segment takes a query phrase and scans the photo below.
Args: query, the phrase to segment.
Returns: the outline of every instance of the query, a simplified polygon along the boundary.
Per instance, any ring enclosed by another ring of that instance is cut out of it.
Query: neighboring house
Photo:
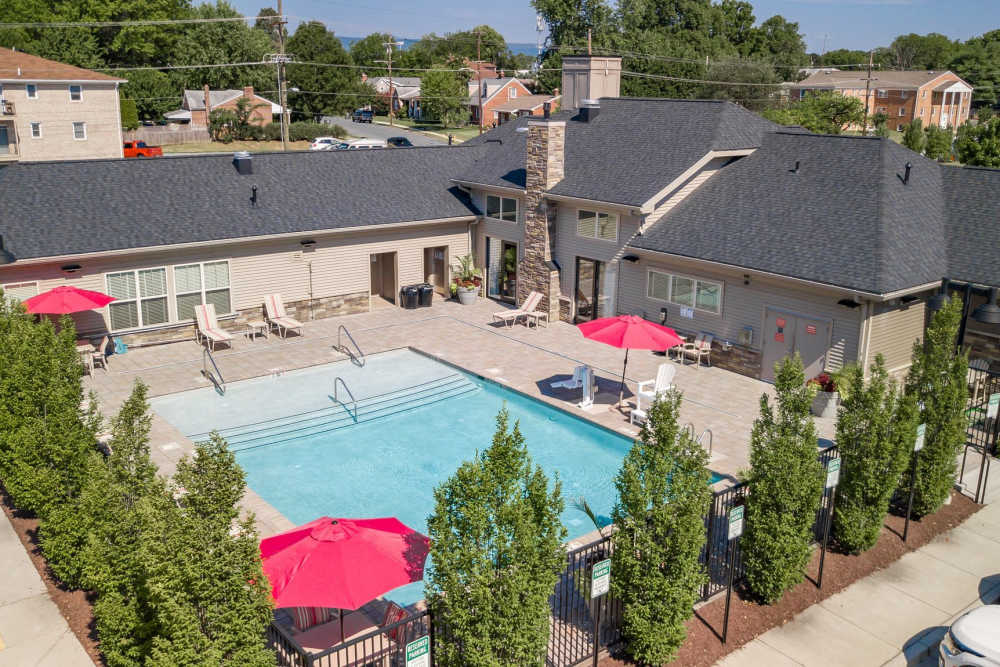
[[[470,112],[472,122],[487,127],[501,123],[499,107],[515,101],[519,98],[529,97],[533,94],[522,81],[514,77],[494,78],[471,79],[468,84]]]
[[[915,118],[921,120],[924,127],[934,124],[944,128],[948,127],[957,128],[969,119],[973,87],[950,71],[874,71],[867,96],[869,114],[883,113],[887,115],[889,129],[901,130]],[[867,73],[855,71],[819,71],[798,82],[787,85],[793,99],[801,99],[811,92],[831,90],[866,101]]]
[[[923,338],[927,301],[944,277],[1000,288],[1000,263],[992,218],[1000,203],[1000,170],[949,167],[927,160],[886,139],[791,132],[729,102],[599,97],[613,82],[597,59],[575,57],[563,110],[548,117],[518,118],[458,146],[370,152],[343,151],[236,158],[243,173],[225,156],[194,156],[153,161],[13,165],[0,171],[0,234],[11,257],[0,268],[0,286],[19,299],[65,283],[108,292],[119,300],[76,321],[82,332],[109,330],[132,345],[192,337],[192,304],[214,302],[225,326],[234,329],[260,317],[263,297],[278,291],[296,316],[305,320],[367,310],[378,300],[396,301],[400,286],[429,280],[445,291],[454,259],[471,251],[485,270],[484,291],[488,297],[520,304],[532,290],[541,292],[549,318],[578,322],[619,313],[634,313],[689,334],[712,334],[712,364],[770,380],[775,359],[798,351],[810,375],[883,356],[894,374],[906,372],[913,344]],[[142,189],[144,216],[108,203]],[[1000,335],[970,320],[966,339]],[[53,207],[73,190],[73,206]]]
[[[252,109],[250,119],[254,124],[262,126],[270,124],[274,119],[274,115],[281,115],[281,106],[255,93],[253,87],[249,86],[242,89],[212,90],[206,85],[202,90],[184,90],[182,108],[163,114],[167,120],[180,123],[189,123],[192,127],[207,128],[208,118],[212,111],[223,109],[235,111],[239,99],[249,99]]]
[[[491,108],[496,117],[497,125],[507,122],[512,119],[524,116],[540,116],[544,114],[544,108],[546,103],[550,105],[550,111],[556,111],[559,104],[560,95],[529,95],[512,99],[504,103],[498,104]]]
[[[0,162],[112,158],[122,157],[123,141],[121,126],[118,87],[126,80],[0,47]]]
[[[374,89],[377,97],[381,99],[388,105],[390,98],[393,111],[398,113],[401,109],[406,108],[408,117],[418,119],[422,117],[420,105],[420,97],[421,79],[417,77],[378,77],[370,79],[364,73],[361,80],[370,84]]]

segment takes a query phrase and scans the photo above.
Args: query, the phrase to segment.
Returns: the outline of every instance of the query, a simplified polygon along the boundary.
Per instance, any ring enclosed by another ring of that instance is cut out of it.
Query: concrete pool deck
[[[343,324],[366,355],[408,346],[633,438],[638,431],[626,414],[611,407],[616,403],[624,351],[584,339],[575,326],[560,322],[538,329],[517,325],[511,328],[490,324],[491,314],[503,306],[481,299],[475,306],[463,306],[451,301],[437,301],[433,307],[414,310],[383,308],[366,313],[306,322],[303,336],[249,340],[235,335],[233,349],[219,349],[213,356],[227,383],[343,359],[345,355],[336,349],[338,329]],[[772,385],[721,369],[676,363],[675,385],[685,394],[680,414],[684,423],[693,423],[696,434],[710,428],[713,435],[712,471],[731,477],[748,466],[747,455],[751,426],[759,411],[760,395],[773,395]],[[108,374],[101,371],[85,379],[85,388],[95,390],[105,416],[113,415],[128,395],[136,379],[143,379],[153,397],[210,385],[202,375],[203,349],[193,341],[130,349],[126,355],[110,357]],[[193,442],[154,412],[151,439],[152,458],[164,475],[172,474],[179,459],[193,450]],[[549,382],[568,377],[576,365],[587,363],[595,369],[599,389],[594,407],[578,410],[579,391],[551,390]],[[653,378],[664,357],[647,351],[631,351],[626,380],[626,402],[633,401],[636,382]],[[250,489],[244,499],[244,508],[255,513],[263,537],[289,528],[293,524]],[[822,437],[832,438],[833,420],[816,420]]]

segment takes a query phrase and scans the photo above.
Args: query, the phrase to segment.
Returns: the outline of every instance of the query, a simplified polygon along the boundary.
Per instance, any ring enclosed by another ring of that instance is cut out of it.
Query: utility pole
[[[867,136],[869,109],[870,111],[870,97],[871,83],[874,79],[872,78],[873,58],[873,51],[869,51],[869,60],[867,70],[865,96],[864,116],[862,132],[863,136]]]
[[[482,64],[481,57],[481,32],[477,30],[476,32],[477,42],[477,56],[476,69],[477,91],[478,106],[479,126],[479,134],[483,134],[483,127],[484,121],[483,117],[482,96],[481,73]]]
[[[592,32],[590,28],[588,28],[587,37],[587,50],[588,56],[592,56]]]
[[[284,35],[286,22],[284,17],[282,0],[277,0],[278,26],[278,46],[279,50],[277,62],[278,71],[279,103],[281,106],[281,128],[282,150],[287,151],[289,138],[288,133],[288,126],[289,124],[287,104],[287,83],[285,77],[285,62],[288,60],[285,54]]]
[[[383,43],[386,48],[387,55],[386,60],[374,61],[377,63],[386,63],[388,71],[388,117],[390,126],[393,126],[394,114],[394,96],[392,76],[392,58],[394,46],[402,46],[403,42],[394,42],[390,34],[390,41]]]

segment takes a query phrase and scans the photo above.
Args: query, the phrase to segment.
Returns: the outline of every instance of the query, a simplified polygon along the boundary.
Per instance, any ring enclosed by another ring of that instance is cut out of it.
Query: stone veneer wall
[[[295,301],[285,303],[286,315],[302,322],[369,311],[369,292],[365,291],[350,294]],[[127,345],[137,347],[148,345],[195,339],[195,326],[192,324],[122,335],[122,339]],[[233,333],[245,331],[249,320],[266,320],[263,300],[260,306],[239,310],[234,317],[227,317],[219,320],[220,327]]]
[[[572,310],[572,303],[569,297],[563,296],[559,296],[559,320],[570,323],[573,323]]]
[[[519,264],[518,279],[518,303],[522,303],[532,289],[544,295],[539,308],[547,313],[551,322],[557,320],[561,316],[559,276],[551,260],[551,247],[549,225],[555,214],[555,205],[544,198],[544,192],[564,178],[564,164],[565,121],[540,120],[529,121],[526,145],[526,186],[524,232],[524,254]]]
[[[728,351],[724,351],[718,342],[713,342],[711,357],[712,365],[743,375],[754,378],[760,378],[762,356],[761,352],[743,346],[733,345]]]

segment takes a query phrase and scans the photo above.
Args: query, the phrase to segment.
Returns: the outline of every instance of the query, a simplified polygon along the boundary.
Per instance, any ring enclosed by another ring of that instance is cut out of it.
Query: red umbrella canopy
[[[322,607],[355,610],[382,594],[400,586],[421,580],[429,547],[429,539],[394,518],[352,519],[322,517],[299,527],[261,541],[260,547],[264,571],[272,586],[272,591],[277,607]]]
[[[673,329],[654,323],[634,315],[622,315],[614,317],[607,317],[579,324],[578,327],[586,338],[604,343],[618,348],[633,349],[664,350],[679,345],[684,342]]]
[[[102,307],[115,300],[114,297],[95,291],[85,290],[70,286],[61,286],[27,299],[24,303],[28,312],[38,314],[65,314],[90,310]]]

